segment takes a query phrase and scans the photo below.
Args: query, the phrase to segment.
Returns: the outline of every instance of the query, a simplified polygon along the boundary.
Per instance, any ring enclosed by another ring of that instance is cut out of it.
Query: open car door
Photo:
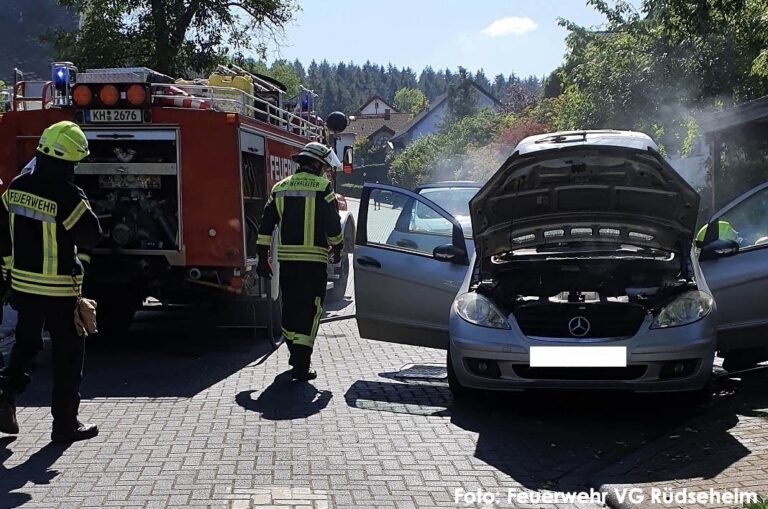
[[[359,330],[362,337],[375,340],[446,349],[448,345],[448,323],[450,308],[467,271],[470,255],[461,225],[447,212],[426,198],[407,190],[393,186],[366,183],[362,192],[354,257],[356,313]]]
[[[707,283],[714,295],[718,309],[718,349],[724,354],[726,363],[731,365],[728,369],[744,367],[756,361],[768,359],[768,182],[749,191],[732,202],[713,216],[705,230],[699,233],[701,248],[699,259]],[[738,357],[743,357],[745,362],[733,362]]]

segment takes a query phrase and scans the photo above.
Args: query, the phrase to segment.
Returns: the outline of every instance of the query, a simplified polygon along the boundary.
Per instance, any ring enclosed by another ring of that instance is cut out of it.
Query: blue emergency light
[[[53,72],[52,81],[55,89],[62,92],[66,90],[70,82],[70,71],[69,67],[65,66],[53,66]]]
[[[301,106],[302,111],[312,111],[314,107],[313,98],[310,92],[306,91],[302,91]]]
[[[53,62],[51,66],[52,73],[51,82],[53,86],[54,94],[54,104],[60,105],[67,104],[69,100],[68,98],[71,87],[76,78],[77,69],[72,62]]]

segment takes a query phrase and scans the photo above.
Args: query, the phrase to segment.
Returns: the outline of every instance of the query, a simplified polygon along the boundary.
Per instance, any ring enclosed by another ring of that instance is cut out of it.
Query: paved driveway
[[[83,389],[82,416],[100,424],[103,433],[96,439],[66,447],[49,445],[50,364],[47,353],[41,355],[33,386],[20,399],[19,415],[22,433],[18,438],[0,437],[0,507],[205,507],[384,508],[481,507],[454,503],[455,489],[482,490],[498,494],[496,507],[507,507],[506,490],[577,491],[592,487],[639,486],[763,489],[768,483],[768,461],[765,378],[737,384],[719,394],[709,413],[689,423],[668,397],[640,397],[617,394],[557,393],[493,396],[467,404],[453,402],[444,380],[444,352],[361,340],[353,319],[344,318],[355,311],[350,285],[347,299],[329,314],[321,328],[313,361],[321,376],[313,383],[290,383],[287,378],[287,355],[284,347],[270,356],[266,341],[250,341],[205,327],[198,316],[142,314],[128,341],[110,351],[91,344]],[[421,370],[405,369],[415,364],[424,366]],[[555,507],[545,503],[526,507]]]

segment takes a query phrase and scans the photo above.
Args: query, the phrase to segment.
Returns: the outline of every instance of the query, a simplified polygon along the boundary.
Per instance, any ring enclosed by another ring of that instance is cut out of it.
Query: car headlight
[[[457,314],[464,320],[475,325],[486,327],[502,329],[509,329],[510,327],[506,318],[500,310],[487,298],[475,292],[469,292],[458,296],[454,302],[454,308]]]
[[[710,294],[697,290],[682,293],[670,303],[662,308],[653,321],[651,328],[663,328],[681,326],[694,322],[704,317],[710,313],[713,307],[714,301]]]

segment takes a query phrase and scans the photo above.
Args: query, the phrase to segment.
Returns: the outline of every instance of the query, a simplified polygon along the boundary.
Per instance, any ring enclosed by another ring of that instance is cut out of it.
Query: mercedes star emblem
[[[576,316],[571,319],[568,324],[568,329],[571,335],[575,337],[583,337],[589,332],[591,325],[589,321],[586,317],[582,316]]]

